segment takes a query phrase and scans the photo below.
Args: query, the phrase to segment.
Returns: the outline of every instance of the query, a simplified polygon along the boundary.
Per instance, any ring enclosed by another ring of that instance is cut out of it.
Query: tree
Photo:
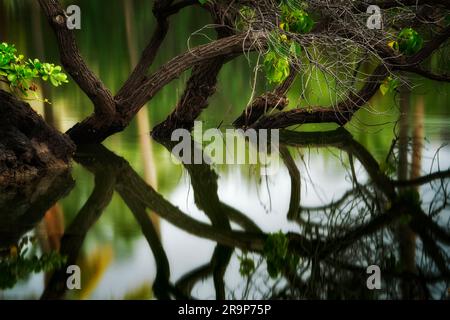
[[[266,76],[266,81],[274,88],[254,98],[233,125],[241,127],[266,128],[285,128],[297,124],[331,122],[342,126],[348,122],[356,112],[365,106],[376,92],[392,90],[407,80],[407,74],[413,73],[438,81],[449,81],[450,77],[443,72],[448,63],[438,70],[427,68],[427,59],[432,55],[447,54],[444,47],[450,34],[448,2],[443,0],[351,1],[300,0],[238,0],[231,2],[223,0],[155,0],[153,10],[157,25],[133,71],[118,92],[113,94],[85,63],[76,42],[74,31],[67,29],[67,16],[58,1],[39,0],[40,6],[55,34],[59,49],[61,62],[65,70],[93,103],[93,114],[70,129],[67,134],[75,144],[100,143],[110,136],[125,129],[139,110],[155,96],[162,88],[188,70],[191,74],[182,97],[168,118],[153,129],[154,137],[168,137],[175,128],[192,128],[193,122],[208,105],[208,98],[214,94],[218,75],[223,65],[241,55],[253,52]],[[197,10],[206,10],[214,23],[217,39],[189,50],[171,59],[150,75],[150,69],[170,27],[170,19],[186,7],[193,7]],[[314,72],[321,72],[326,78],[336,98],[331,106],[309,106],[283,111],[288,104],[286,94],[297,76],[308,77]],[[366,11],[369,5],[376,5],[382,9],[383,28],[379,30],[367,28],[368,15]]]

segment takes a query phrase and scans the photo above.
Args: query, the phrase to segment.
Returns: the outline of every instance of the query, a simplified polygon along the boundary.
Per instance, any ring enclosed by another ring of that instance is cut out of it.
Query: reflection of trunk
[[[400,121],[399,144],[399,153],[398,176],[398,180],[408,180],[408,129],[409,131],[408,119],[410,108],[410,91],[402,87],[400,98],[401,116]],[[417,273],[415,259],[416,241],[416,237],[409,224],[401,223],[397,230],[397,235],[399,244],[400,264],[403,272],[410,274],[414,274]],[[402,298],[409,299],[415,296],[414,290],[415,286],[414,282],[406,280],[401,281]]]
[[[60,241],[62,236],[64,232],[64,215],[61,206],[58,204],[56,204],[48,210],[45,215],[43,220],[39,223],[38,230],[39,241],[41,245],[43,252],[59,251],[60,247]]]
[[[36,227],[42,219],[47,211],[54,205],[54,203],[66,195],[74,187],[74,182],[68,171],[49,173],[24,185],[16,186],[5,186],[0,185],[0,209],[0,252],[4,249],[16,244],[25,233]]]
[[[301,184],[300,173],[295,162],[290,153],[287,147],[281,144],[280,149],[280,154],[287,169],[289,173],[291,181],[291,192],[289,208],[287,216],[290,220],[294,219],[298,216],[299,212],[300,205],[301,191]]]
[[[150,185],[157,190],[157,178],[154,157],[153,153],[152,142],[150,135],[150,129],[148,108],[144,107],[137,113],[137,123],[140,147],[143,164],[145,181]],[[138,64],[138,56],[137,45],[135,39],[135,25],[134,2],[129,0],[124,0],[124,9],[128,51],[130,60],[130,64],[132,68]],[[150,214],[154,226],[159,234],[159,217],[153,213]]]
[[[32,15],[31,20],[33,28],[33,45],[35,52],[37,56],[41,61],[45,61],[46,59],[41,19],[40,9],[36,0],[31,2],[32,10]],[[43,103],[44,117],[47,123],[56,128],[53,109],[51,105],[47,103]],[[41,86],[41,93],[43,98],[51,100],[51,92],[49,84],[47,82],[43,82]]]
[[[420,177],[421,168],[422,154],[424,134],[424,101],[422,96],[420,96],[417,101],[414,112],[413,125],[414,125],[413,134],[413,152],[411,173],[410,179],[414,179]]]
[[[64,232],[64,215],[61,206],[57,203],[46,212],[43,220],[37,225],[36,230],[37,236],[41,250],[45,253],[55,252],[59,252],[61,244],[61,239]],[[44,282],[46,286],[51,276],[51,272],[46,272],[44,276]]]
[[[76,264],[83,243],[86,237],[87,233],[90,229],[100,217],[103,211],[112,199],[115,182],[115,177],[108,170],[106,164],[104,172],[99,172],[95,177],[95,184],[93,192],[78,214],[66,230],[61,242],[61,247],[60,254],[67,257],[66,264],[54,272],[47,285],[40,299],[62,299],[67,288],[66,285],[67,278],[71,275],[66,272],[68,266]]]
[[[220,202],[218,194],[218,176],[208,164],[183,164],[188,172],[191,179],[191,183],[194,193],[194,200],[198,208],[202,210],[209,219],[213,227],[227,231],[231,230],[230,220],[226,213],[227,207]],[[225,291],[224,276],[234,249],[222,244],[217,244],[210,264],[213,277],[214,286],[216,291],[216,299],[222,300],[225,299]],[[201,148],[201,146],[197,146],[195,142],[191,140],[190,142],[194,148]],[[191,163],[194,163],[194,155],[196,151],[191,154]],[[169,143],[165,145],[170,152],[172,145]],[[190,295],[190,292],[185,293]]]
[[[400,96],[400,108],[399,131],[399,138],[398,142],[399,150],[398,178],[400,180],[407,180],[408,156],[408,132],[409,128],[408,121],[409,106],[410,100],[410,93],[404,88],[402,88]]]

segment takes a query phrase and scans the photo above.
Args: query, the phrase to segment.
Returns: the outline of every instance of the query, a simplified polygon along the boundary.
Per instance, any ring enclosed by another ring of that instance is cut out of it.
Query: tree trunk
[[[12,95],[4,91],[0,90],[0,184],[16,184],[26,182],[41,175],[50,170],[58,170],[68,168],[72,156],[75,150],[75,146],[69,137],[59,132],[50,126],[26,103],[17,99]]]

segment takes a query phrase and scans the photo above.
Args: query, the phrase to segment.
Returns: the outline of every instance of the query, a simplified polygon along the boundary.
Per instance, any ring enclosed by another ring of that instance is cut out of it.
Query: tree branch
[[[38,0],[42,10],[45,14],[56,36],[58,44],[61,62],[65,69],[94,104],[94,110],[98,120],[103,124],[108,123],[113,119],[115,112],[115,103],[111,93],[94,73],[88,67],[82,57],[76,42],[73,31],[69,30],[66,24],[67,18],[65,13],[58,1],[44,0]]]
[[[173,0],[167,1],[159,0],[155,2],[153,9],[154,16],[156,17],[157,23],[156,27],[150,40],[143,52],[140,60],[122,87],[118,92],[115,97],[116,100],[122,100],[137,86],[143,81],[151,65],[152,65],[161,45],[166,37],[169,29],[169,17],[177,13],[184,8],[198,3],[198,1],[192,0],[186,0],[173,4]]]
[[[382,64],[378,66],[372,74],[366,79],[364,87],[356,94],[350,93],[348,97],[336,106],[305,108],[292,110],[284,112],[280,112],[273,115],[263,117],[252,126],[254,128],[285,128],[296,124],[319,123],[335,123],[342,126],[347,123],[358,110],[367,103],[370,99],[378,90],[380,85],[389,74],[390,71],[397,70],[409,70],[414,69],[416,65],[423,61],[427,58],[445,42],[450,37],[450,27],[447,27],[440,33],[430,41],[417,53],[413,56],[408,58],[402,57],[397,58],[393,57],[386,58],[388,64]],[[386,49],[380,48],[382,56],[386,55]]]
[[[444,74],[437,74],[430,71],[417,66],[418,67],[411,67],[402,69],[403,71],[417,74],[429,79],[432,80],[443,82],[450,82],[450,75]]]

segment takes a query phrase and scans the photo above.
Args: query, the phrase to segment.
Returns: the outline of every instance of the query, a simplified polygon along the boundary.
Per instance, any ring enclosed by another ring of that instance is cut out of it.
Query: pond
[[[362,110],[343,128],[332,125],[307,125],[280,131],[279,168],[269,175],[258,165],[179,164],[173,161],[170,142],[153,140],[149,134],[152,126],[164,120],[174,107],[183,90],[189,74],[185,74],[161,91],[123,132],[110,137],[103,145],[79,147],[70,172],[53,172],[19,188],[0,188],[0,299],[281,299],[381,299],[390,298],[441,299],[450,296],[450,211],[449,204],[450,132],[449,85],[413,78],[413,90],[383,95],[379,92],[370,102],[371,107]],[[111,90],[117,91],[128,75],[148,37],[152,26],[150,3],[142,2],[132,8],[133,19],[129,20],[121,14],[128,1],[77,1],[84,10],[82,29],[77,32],[80,48],[87,62]],[[58,55],[53,35],[37,10],[20,1],[0,3],[0,40],[15,44],[21,53],[57,63]],[[251,98],[252,71],[243,57],[226,65],[220,75],[218,91],[200,118],[206,128],[229,128]],[[72,81],[66,86],[54,89],[43,87],[40,93],[51,101],[51,106],[34,99],[30,104],[59,130],[64,131],[90,114],[93,106]],[[186,10],[174,23],[156,63],[160,64],[186,49],[186,39],[209,18],[193,10]],[[81,289],[69,289],[66,282],[68,265],[78,265],[81,271]],[[310,101],[321,105],[332,98],[318,89],[324,84],[319,81],[307,91]],[[373,290],[368,288],[368,266],[379,266],[382,288]],[[297,81],[289,95],[295,101],[301,82]],[[205,35],[192,36],[191,44],[205,41]],[[103,5],[107,5],[109,14],[94,15]],[[131,23],[135,32],[126,32],[125,23]]]

